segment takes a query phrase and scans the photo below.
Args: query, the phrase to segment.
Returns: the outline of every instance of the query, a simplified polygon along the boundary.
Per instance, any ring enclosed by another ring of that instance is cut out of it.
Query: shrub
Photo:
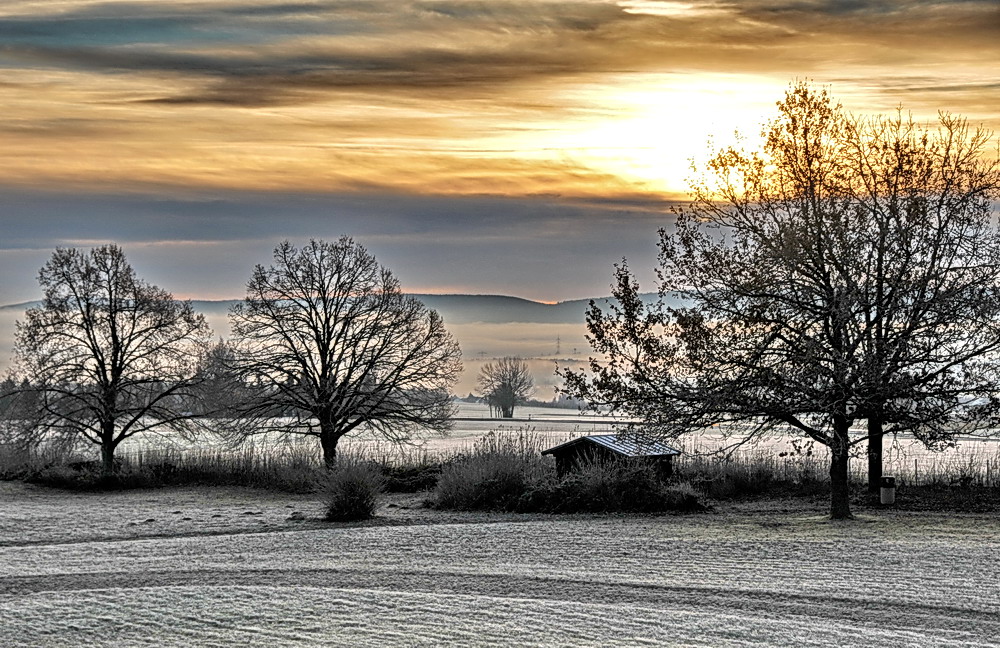
[[[690,484],[666,484],[658,478],[655,468],[647,464],[625,461],[597,462],[583,465],[560,481],[542,485],[548,493],[534,492],[523,500],[521,509],[557,512],[641,512],[645,513],[704,510],[704,506],[700,503],[698,494]]]
[[[443,468],[440,463],[425,463],[417,465],[384,465],[382,469],[386,480],[386,488],[387,492],[406,493],[413,493],[435,489]]]
[[[521,500],[530,492],[537,490],[552,472],[550,461],[540,455],[544,441],[526,429],[512,432],[497,430],[489,433],[477,441],[471,452],[459,455],[443,466],[432,500],[438,508],[465,510],[493,510],[508,511],[519,510]]]
[[[444,466],[434,493],[435,505],[440,508],[463,510],[489,510],[512,511],[518,509],[520,500],[529,492],[538,488],[540,482],[544,480],[545,464],[541,458],[533,460],[506,453],[469,455]]]
[[[704,511],[707,507],[700,502],[701,496],[695,488],[688,482],[680,482],[678,483],[665,486],[662,492],[666,509],[676,511]]]
[[[0,480],[9,480],[24,479],[31,472],[36,461],[32,453],[27,449],[12,443],[0,443]]]
[[[103,475],[99,462],[80,461],[67,464],[50,465],[34,471],[25,478],[27,482],[66,490],[87,491],[125,490],[160,486],[162,484],[154,476],[147,471],[119,465],[118,469],[113,475]]]
[[[300,448],[283,448],[263,450],[252,445],[239,449],[209,448],[184,451],[165,449],[149,451],[135,450],[119,453],[115,461],[115,474],[108,476],[101,475],[101,462],[65,454],[54,457],[50,453],[33,455],[29,461],[21,461],[15,473],[12,469],[4,474],[33,483],[70,490],[113,490],[195,485],[220,486],[243,486],[301,493],[316,492],[326,471],[320,468],[315,454]]]
[[[336,466],[324,479],[323,488],[323,497],[327,508],[326,519],[332,521],[358,521],[373,517],[385,488],[385,478],[379,466],[371,462],[356,460],[341,456]]]

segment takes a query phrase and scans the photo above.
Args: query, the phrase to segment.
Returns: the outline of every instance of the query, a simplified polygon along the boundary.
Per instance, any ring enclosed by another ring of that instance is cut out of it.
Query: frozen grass
[[[228,646],[266,643],[275,646],[590,646],[625,645],[734,646],[845,646],[850,645],[997,646],[1000,635],[1000,563],[1000,523],[995,516],[882,512],[851,522],[829,522],[807,504],[750,509],[738,503],[708,515],[651,517],[518,515],[391,509],[383,524],[301,526],[196,536],[164,533],[133,540],[118,539],[117,529],[86,526],[80,516],[107,500],[108,519],[165,518],[178,505],[174,489],[100,494],[67,493],[18,484],[0,484],[0,528],[10,533],[6,513],[40,497],[62,524],[38,533],[29,527],[50,524],[42,515],[21,521],[33,543],[12,542],[0,547],[0,624],[4,647],[107,646]],[[214,505],[236,524],[259,493],[226,491],[231,499],[219,506],[210,489],[187,489],[192,498],[185,511]],[[65,535],[77,523],[76,537]]]

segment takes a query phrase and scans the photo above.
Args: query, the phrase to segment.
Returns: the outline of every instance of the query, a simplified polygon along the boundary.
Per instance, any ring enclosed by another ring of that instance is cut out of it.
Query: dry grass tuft
[[[385,488],[386,480],[379,465],[372,462],[344,456],[338,458],[336,466],[324,477],[322,493],[326,507],[326,519],[332,521],[359,521],[373,517]]]

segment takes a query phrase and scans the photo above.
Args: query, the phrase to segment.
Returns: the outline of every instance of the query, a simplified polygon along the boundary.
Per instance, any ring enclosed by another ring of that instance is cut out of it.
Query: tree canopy
[[[744,438],[776,429],[800,433],[830,448],[831,516],[850,517],[847,471],[852,447],[888,432],[909,431],[930,445],[946,443],[966,424],[989,420],[996,402],[1000,345],[1000,243],[992,206],[1000,188],[997,162],[986,157],[990,134],[970,129],[964,120],[943,114],[936,128],[918,125],[903,116],[863,118],[849,116],[823,91],[799,82],[778,105],[779,117],[765,128],[762,152],[726,149],[716,154],[702,179],[692,187],[693,201],[676,213],[676,226],[660,231],[659,291],[684,305],[646,307],[626,263],[618,267],[614,292],[618,303],[605,311],[592,304],[587,321],[591,345],[602,356],[591,359],[590,372],[564,372],[569,393],[646,420],[650,431],[671,437],[724,423]],[[871,435],[851,434],[852,425],[867,419]]]
[[[327,465],[334,464],[338,440],[360,427],[396,441],[423,429],[443,432],[450,427],[453,410],[449,393],[461,370],[460,350],[438,314],[414,298],[404,295],[396,278],[362,246],[346,236],[334,242],[312,240],[300,249],[286,241],[275,247],[273,265],[256,267],[247,285],[246,298],[229,313],[233,331],[231,369],[244,386],[247,397],[233,402],[233,413],[248,424],[238,427],[238,435],[272,432],[318,436]]]
[[[15,342],[15,376],[21,380],[19,394],[32,400],[32,408],[20,408],[16,427],[23,440],[37,443],[49,438],[83,439],[101,447],[104,473],[114,471],[114,452],[121,442],[137,434],[163,428],[187,433],[193,414],[182,406],[193,398],[197,364],[211,333],[203,317],[194,312],[190,302],[177,301],[167,292],[138,278],[119,247],[107,244],[87,252],[72,248],[57,249],[38,275],[45,296],[40,306],[26,310],[25,319],[17,323]]]
[[[485,398],[491,409],[495,409],[502,418],[512,418],[515,406],[524,404],[534,391],[534,382],[527,364],[523,359],[511,356],[507,356],[483,365],[478,376],[478,389],[481,396]]]

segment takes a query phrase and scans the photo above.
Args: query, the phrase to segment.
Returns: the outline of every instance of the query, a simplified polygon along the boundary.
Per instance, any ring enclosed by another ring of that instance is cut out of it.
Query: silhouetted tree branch
[[[453,412],[449,391],[461,371],[459,346],[445,328],[440,316],[415,299],[402,294],[397,280],[365,248],[345,236],[334,243],[314,240],[299,250],[286,241],[274,250],[274,263],[269,267],[257,266],[247,286],[246,299],[231,310],[233,356],[230,366],[251,395],[234,403],[233,411],[241,421],[238,436],[270,432],[318,436],[327,466],[335,461],[337,444],[343,436],[363,426],[387,439],[404,440],[420,428],[443,432],[449,429]]]
[[[931,446],[944,443],[974,421],[990,421],[995,410],[1000,342],[1000,242],[991,209],[1000,187],[996,162],[983,158],[989,134],[969,131],[962,120],[943,115],[937,132],[900,118],[862,120],[849,117],[823,92],[801,83],[793,86],[779,105],[779,118],[766,129],[763,152],[720,151],[709,165],[707,178],[695,185],[691,207],[677,212],[676,230],[660,232],[660,295],[677,297],[685,307],[648,306],[639,298],[638,285],[624,263],[617,270],[614,295],[619,302],[605,311],[592,304],[588,314],[589,340],[601,357],[591,359],[590,373],[563,371],[569,394],[645,419],[653,431],[671,437],[721,424],[744,439],[773,429],[794,430],[831,449],[831,517],[849,517],[848,464],[851,447],[891,431],[909,431]],[[869,435],[851,435],[851,427],[859,420],[869,421]]]
[[[108,245],[85,252],[75,249],[57,249],[38,276],[45,295],[41,307],[27,309],[24,322],[17,322],[15,345],[15,374],[22,379],[19,395],[32,400],[34,412],[21,407],[18,422],[21,439],[39,442],[52,435],[83,439],[101,447],[103,472],[109,475],[114,469],[114,452],[121,442],[139,433],[162,429],[189,433],[194,414],[182,406],[194,398],[195,368],[211,333],[203,317],[195,314],[189,302],[178,302],[167,292],[138,279],[120,247]]]

